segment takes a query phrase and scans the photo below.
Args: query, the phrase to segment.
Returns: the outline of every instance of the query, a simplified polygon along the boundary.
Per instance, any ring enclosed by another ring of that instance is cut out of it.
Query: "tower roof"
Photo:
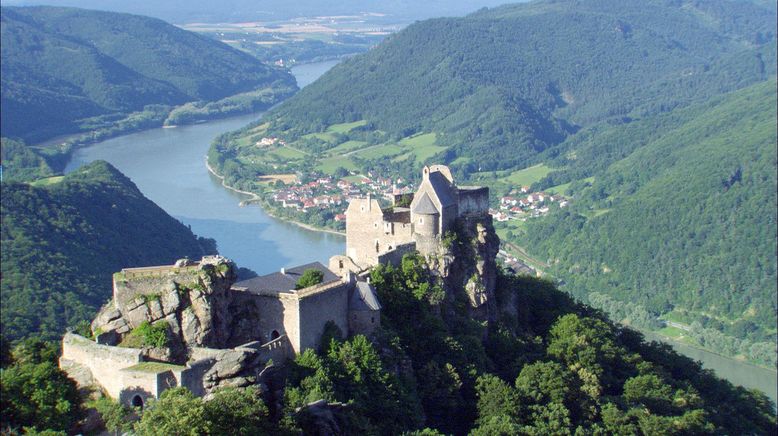
[[[452,194],[452,184],[443,173],[437,171],[429,173],[429,182],[442,207],[445,208],[451,205],[455,205],[456,203],[454,196]]]
[[[349,303],[350,310],[355,310],[360,311],[367,310],[376,311],[381,309],[381,306],[376,295],[375,290],[372,285],[366,282],[357,281]]]
[[[427,193],[424,193],[422,197],[416,204],[413,210],[414,213],[428,215],[439,214],[439,212],[432,201]]]

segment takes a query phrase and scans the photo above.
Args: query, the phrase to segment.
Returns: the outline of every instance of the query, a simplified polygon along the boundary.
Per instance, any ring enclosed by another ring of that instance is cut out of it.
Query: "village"
[[[554,195],[541,192],[530,192],[530,187],[524,186],[517,191],[512,192],[511,195],[501,197],[499,201],[499,210],[490,209],[490,213],[496,221],[501,222],[515,219],[524,220],[531,217],[538,217],[548,213],[552,203],[557,203],[561,209],[569,205],[569,200],[563,196],[558,194]]]
[[[320,217],[318,224],[340,230],[345,230],[345,211],[351,199],[364,197],[369,195],[390,205],[397,196],[412,193],[411,183],[401,177],[393,178],[383,176],[373,171],[368,171],[366,175],[351,173],[340,178],[317,172],[298,174],[291,183],[276,186],[266,199],[270,205],[304,219],[304,215]],[[569,199],[559,194],[551,194],[543,192],[532,192],[529,186],[522,186],[499,198],[498,208],[489,208],[489,214],[498,222],[513,220],[522,220],[543,216],[549,212],[553,203],[562,208],[569,206]]]
[[[413,189],[409,182],[402,178],[393,179],[381,176],[373,172],[369,172],[365,175],[350,175],[339,179],[329,175],[314,172],[296,177],[294,182],[278,188],[270,194],[269,199],[275,207],[304,213],[314,212],[323,218],[324,222],[332,221],[333,227],[339,230],[345,229],[345,211],[350,200],[356,198],[362,198],[368,195],[379,200],[386,199],[386,204],[390,204],[396,196],[413,193]]]

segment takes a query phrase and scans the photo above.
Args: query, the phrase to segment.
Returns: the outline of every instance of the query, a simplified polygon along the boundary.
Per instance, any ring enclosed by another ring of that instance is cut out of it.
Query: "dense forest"
[[[215,101],[237,94],[266,89],[280,89],[284,98],[296,89],[294,78],[287,71],[266,65],[250,55],[207,37],[183,30],[160,20],[141,16],[67,8],[41,7],[3,7],[1,12],[2,28],[2,128],[4,137],[17,137],[30,141],[40,141],[59,134],[71,133],[104,127],[135,112],[143,112],[153,105],[173,106],[196,101]]]
[[[702,327],[722,331],[745,342],[713,338],[697,340],[729,355],[743,355],[766,364],[775,365],[776,315],[778,309],[776,281],[776,203],[776,161],[776,83],[775,79],[665,116],[647,118],[624,126],[611,126],[581,136],[580,144],[575,144],[577,165],[566,164],[564,156],[553,161],[563,169],[553,171],[537,184],[541,187],[572,181],[573,207],[555,212],[547,219],[530,221],[526,232],[516,239],[553,266],[553,274],[566,281],[571,292],[584,299],[591,292],[602,293],[620,301],[642,304],[652,314],[676,313],[686,324],[700,323]],[[593,183],[583,184],[574,181],[594,175]]]
[[[771,434],[777,422],[772,403],[764,394],[731,385],[665,345],[645,342],[639,333],[610,323],[601,312],[580,304],[545,280],[499,274],[497,290],[499,317],[486,324],[469,318],[466,304],[453,294],[441,302],[429,292],[437,283],[420,256],[407,255],[398,267],[380,266],[370,273],[382,303],[381,328],[369,339],[361,335],[345,339],[333,323],[324,335],[321,350],[308,350],[283,366],[275,362],[266,370],[279,376],[282,394],[262,386],[222,389],[205,402],[181,387],[169,390],[142,410],[133,411],[105,398],[83,404],[73,395],[74,386],[48,359],[56,358],[56,352],[32,340],[21,343],[12,352],[4,349],[2,377],[3,421],[11,426],[72,431],[87,407],[97,410],[109,431],[133,430],[139,435],[199,434],[353,434],[472,435],[719,434]]]
[[[65,176],[46,179],[36,185],[2,182],[2,239],[1,325],[4,338],[13,341],[36,334],[48,339],[58,339],[67,327],[92,319],[97,310],[111,295],[111,276],[123,267],[169,264],[186,255],[195,258],[216,252],[215,241],[196,237],[189,229],[146,198],[129,179],[107,163],[98,161]]]
[[[462,172],[520,167],[537,160],[537,154],[556,145],[577,130],[603,120],[616,123],[667,111],[763,80],[775,73],[775,10],[752,3],[721,0],[706,2],[630,1],[599,0],[586,2],[544,1],[498,7],[461,18],[444,18],[419,22],[390,37],[369,53],[346,60],[267,115],[270,133],[288,141],[325,130],[333,124],[365,120],[372,130],[402,138],[418,132],[436,132],[445,149],[427,160],[444,161]],[[314,144],[305,149],[320,152]]]

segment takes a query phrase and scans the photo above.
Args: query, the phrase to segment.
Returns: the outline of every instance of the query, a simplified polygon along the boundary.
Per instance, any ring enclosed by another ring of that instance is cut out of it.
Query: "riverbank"
[[[257,204],[268,215],[274,218],[310,231],[332,234],[345,237],[345,232],[340,232],[335,230],[323,228],[304,223],[286,218],[283,218],[272,212],[272,208],[269,208],[263,198],[258,194],[248,191],[241,190],[226,184],[224,176],[217,173],[210,165],[206,155],[205,164],[208,172],[220,180],[223,187],[234,192],[252,197],[241,202],[240,205],[251,203]]]
[[[285,88],[264,88],[246,93],[240,93],[207,103],[200,108],[192,102],[176,106],[157,105],[155,109],[129,113],[123,118],[92,129],[63,134],[29,145],[34,149],[39,150],[49,165],[57,172],[63,171],[77,149],[122,136],[159,128],[169,128],[202,123],[265,111],[295,94],[299,89],[295,87]]]

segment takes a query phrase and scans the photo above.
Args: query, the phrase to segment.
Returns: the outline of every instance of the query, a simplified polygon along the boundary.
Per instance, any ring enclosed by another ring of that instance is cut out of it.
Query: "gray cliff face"
[[[500,241],[494,230],[491,216],[466,216],[458,218],[456,238],[443,241],[436,254],[428,257],[428,262],[433,273],[442,279],[448,300],[466,297],[471,317],[482,320],[491,320],[497,315],[495,293],[497,273],[496,256],[499,250]]]
[[[126,272],[117,274],[114,279],[114,297],[113,302],[102,309],[91,325],[100,343],[116,345],[128,338],[133,330],[145,322],[155,325],[164,322],[167,327],[168,343],[173,360],[185,359],[186,349],[192,347],[209,347],[220,348],[226,346],[230,340],[232,317],[229,310],[232,294],[229,289],[236,279],[234,264],[225,259],[218,258],[210,262],[204,261],[197,265],[135,273]]]
[[[220,257],[212,257],[195,264],[180,261],[177,266],[125,270],[114,276],[114,299],[100,311],[92,324],[92,329],[99,344],[140,348],[144,360],[185,364],[198,374],[201,382],[187,387],[205,397],[220,387],[241,387],[256,384],[265,368],[266,360],[259,351],[260,343],[253,340],[259,337],[258,327],[259,311],[255,304],[248,304],[242,293],[229,291],[236,280],[235,267],[231,261]],[[134,330],[145,322],[154,325],[166,325],[167,344],[163,347],[153,347],[141,342]]]

